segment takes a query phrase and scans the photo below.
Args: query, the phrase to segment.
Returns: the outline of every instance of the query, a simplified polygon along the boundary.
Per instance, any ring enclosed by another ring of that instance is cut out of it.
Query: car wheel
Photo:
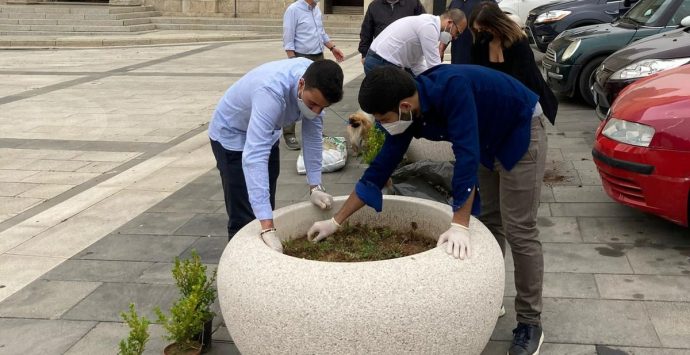
[[[587,105],[594,107],[595,106],[593,94],[591,88],[594,83],[595,79],[595,73],[598,66],[603,62],[606,57],[604,56],[600,56],[589,61],[583,68],[580,74],[578,82],[579,95]]]

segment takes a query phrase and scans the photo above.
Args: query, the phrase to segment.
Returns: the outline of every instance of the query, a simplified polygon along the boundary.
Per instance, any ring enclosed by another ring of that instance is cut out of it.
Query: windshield
[[[669,6],[672,6],[674,0],[641,0],[623,16],[621,20],[625,19],[629,22],[644,26],[654,26]],[[658,24],[664,27],[665,24]]]

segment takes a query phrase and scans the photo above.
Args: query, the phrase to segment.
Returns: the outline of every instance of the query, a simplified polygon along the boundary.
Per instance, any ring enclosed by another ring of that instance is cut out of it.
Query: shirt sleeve
[[[395,136],[385,133],[385,141],[380,151],[371,163],[355,186],[355,192],[360,199],[367,205],[373,208],[380,213],[382,209],[382,193],[381,191],[397,166],[401,161],[409,146],[412,138],[412,126],[404,132]],[[384,129],[377,125],[380,129]]]
[[[361,26],[360,36],[360,40],[358,48],[359,53],[364,57],[366,55],[373,40],[375,26],[371,10],[372,3],[368,8]]]
[[[302,118],[302,130],[303,152],[303,156],[308,184],[313,185],[321,184],[321,179],[323,140],[323,113],[312,120]]]
[[[454,212],[464,205],[471,193],[478,183],[477,173],[480,155],[479,146],[478,119],[476,106],[473,93],[466,83],[461,83],[450,81],[448,91],[454,94],[452,99],[443,99],[442,108],[442,113],[447,119],[449,136],[456,161],[452,181],[453,201],[452,206]],[[477,194],[472,207],[472,213],[476,215],[479,211],[479,199]]]
[[[283,40],[284,50],[295,50],[295,44],[294,44],[296,25],[296,17],[295,12],[292,7],[288,7],[284,15],[283,20]]]
[[[412,68],[412,71],[417,75],[422,72],[441,63],[439,51],[439,31],[431,24],[427,24],[420,29],[418,34],[423,54],[424,60],[419,63]]]
[[[242,165],[250,203],[257,220],[272,219],[272,208],[270,202],[268,167],[268,162],[274,135],[281,131],[275,131],[275,122],[285,108],[285,101],[277,94],[265,87],[256,91],[252,98],[252,109],[246,139],[242,156]]]

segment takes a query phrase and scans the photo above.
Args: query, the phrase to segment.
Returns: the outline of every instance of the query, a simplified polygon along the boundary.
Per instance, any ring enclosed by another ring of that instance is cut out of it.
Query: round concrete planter
[[[354,263],[339,263],[304,260],[277,253],[266,246],[259,237],[260,224],[254,221],[238,232],[227,246],[219,262],[218,283],[219,300],[224,320],[237,347],[244,354],[353,354],[358,353],[479,354],[487,343],[495,325],[502,301],[504,285],[504,263],[498,244],[485,226],[473,217],[471,221],[473,258],[462,261],[447,255],[444,249],[437,248],[411,256],[389,260]],[[436,238],[449,227],[451,212],[450,206],[431,201],[399,196],[384,196],[384,212],[378,214],[367,206],[349,218],[350,223],[362,222],[373,226],[387,225],[393,228],[407,228],[413,222],[429,236]],[[313,222],[331,217],[333,211],[324,212],[306,202],[275,210],[274,217],[280,237],[286,240],[304,235]],[[345,196],[336,198],[333,208],[337,210],[345,200]]]

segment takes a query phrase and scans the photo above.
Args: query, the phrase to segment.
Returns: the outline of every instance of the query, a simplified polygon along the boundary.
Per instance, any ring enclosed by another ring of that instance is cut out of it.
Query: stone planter
[[[450,142],[440,141],[432,141],[422,138],[418,139],[412,139],[406,155],[406,159],[411,162],[415,162],[423,160],[440,161],[455,161],[455,157],[452,149],[452,145]]]
[[[407,257],[381,261],[353,263],[338,263],[304,260],[277,253],[266,246],[259,237],[260,224],[254,221],[238,232],[227,246],[219,262],[218,281],[219,302],[225,322],[236,345],[242,354],[352,354],[356,353],[479,354],[487,343],[496,323],[503,296],[504,282],[504,263],[498,244],[485,226],[473,218],[470,224],[473,234],[472,259],[462,261],[452,258],[441,247]],[[436,238],[449,227],[451,212],[450,206],[431,201],[401,196],[384,196],[384,212],[377,214],[372,208],[365,207],[351,217],[348,221],[404,228],[415,222],[421,231]],[[314,221],[330,218],[347,197],[336,197],[333,211],[324,212],[306,202],[279,209],[273,214],[280,236],[285,240],[305,234]]]

